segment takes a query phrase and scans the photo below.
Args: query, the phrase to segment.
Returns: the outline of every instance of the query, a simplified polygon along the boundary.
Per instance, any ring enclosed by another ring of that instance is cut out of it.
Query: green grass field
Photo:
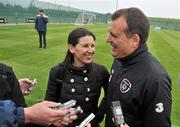
[[[37,33],[34,29],[34,25],[24,25],[0,26],[0,62],[12,66],[15,73],[18,78],[28,77],[32,79],[37,77],[38,84],[31,94],[26,99],[27,104],[31,105],[43,99],[46,90],[49,71],[51,67],[62,61],[64,58],[67,50],[66,46],[68,33],[78,26],[62,24],[64,25],[55,24],[51,24],[48,26],[47,41],[47,49],[38,49],[38,37]],[[180,92],[180,88],[177,84],[178,77],[180,74],[180,32],[168,31],[163,31],[151,30],[149,38],[148,43],[149,48],[152,53],[162,64],[166,69],[172,79],[172,97],[173,101],[172,112],[172,121],[173,127],[180,127]],[[107,31],[108,25],[95,25],[93,26],[84,26],[94,32],[97,38],[96,43],[96,53],[94,59],[95,62],[105,65],[109,70],[112,63],[113,58],[111,57],[111,53],[110,46],[106,43]]]

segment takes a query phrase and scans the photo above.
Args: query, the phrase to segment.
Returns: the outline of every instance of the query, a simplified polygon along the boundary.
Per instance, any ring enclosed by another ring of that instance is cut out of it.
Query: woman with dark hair
[[[108,84],[109,74],[107,70],[104,66],[97,64],[93,62],[93,55],[95,52],[95,37],[93,33],[86,29],[82,28],[77,28],[70,33],[68,39],[68,49],[67,54],[64,61],[55,67],[51,68],[45,99],[46,100],[64,103],[72,99],[77,101],[76,105],[82,107],[83,113],[77,116],[79,118],[67,127],[74,127],[79,124],[91,113],[95,113],[95,118],[91,122],[91,127],[99,127],[99,124],[103,119],[105,112],[105,100]],[[98,108],[98,102],[100,95],[102,86],[104,90],[104,96]]]

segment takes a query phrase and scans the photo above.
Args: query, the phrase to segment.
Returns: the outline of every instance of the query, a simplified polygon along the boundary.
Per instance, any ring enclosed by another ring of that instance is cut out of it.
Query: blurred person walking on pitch
[[[44,47],[45,49],[47,45],[46,44],[46,36],[47,28],[47,24],[49,21],[48,16],[46,16],[44,10],[41,9],[39,12],[39,15],[36,16],[35,23],[35,28],[37,31],[39,35],[39,48],[42,48],[42,36],[43,38]]]

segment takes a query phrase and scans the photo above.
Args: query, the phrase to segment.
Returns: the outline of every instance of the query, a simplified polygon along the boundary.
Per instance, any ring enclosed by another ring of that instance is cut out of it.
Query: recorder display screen
[[[116,107],[118,108],[115,108],[115,111],[117,115],[121,115],[122,113],[122,111],[120,107]]]

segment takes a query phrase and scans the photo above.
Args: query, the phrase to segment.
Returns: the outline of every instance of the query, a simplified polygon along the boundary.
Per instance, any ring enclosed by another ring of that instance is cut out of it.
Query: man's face
[[[42,16],[44,15],[44,12],[41,12],[39,13],[41,17]]]
[[[107,42],[111,45],[112,49],[112,56],[116,58],[123,58],[127,56],[132,52],[131,41],[131,37],[128,37],[125,32],[126,29],[127,31],[127,26],[126,19],[122,16],[117,19],[113,21],[112,22],[110,26],[108,32],[109,30],[109,36],[108,34]]]

